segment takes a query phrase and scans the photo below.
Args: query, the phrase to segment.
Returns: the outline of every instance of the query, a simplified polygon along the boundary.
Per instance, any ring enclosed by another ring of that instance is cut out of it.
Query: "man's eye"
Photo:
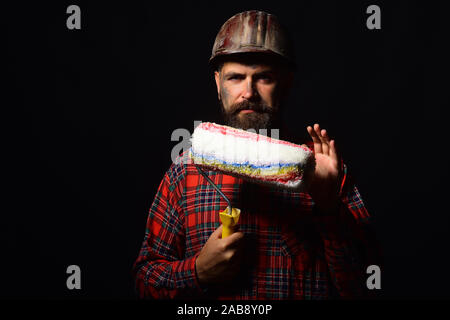
[[[260,75],[259,80],[261,80],[265,82],[269,82],[273,81],[273,77],[272,77],[268,75],[266,76],[261,76]]]

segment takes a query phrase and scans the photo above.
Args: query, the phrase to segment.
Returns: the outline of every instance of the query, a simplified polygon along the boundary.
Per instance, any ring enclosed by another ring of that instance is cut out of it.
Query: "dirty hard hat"
[[[211,56],[209,62],[213,67],[218,61],[223,59],[230,55],[249,53],[258,53],[278,58],[292,67],[295,67],[295,62],[293,46],[292,42],[286,30],[280,23],[276,16],[262,11],[252,10],[236,14],[224,23],[217,35],[214,43]]]

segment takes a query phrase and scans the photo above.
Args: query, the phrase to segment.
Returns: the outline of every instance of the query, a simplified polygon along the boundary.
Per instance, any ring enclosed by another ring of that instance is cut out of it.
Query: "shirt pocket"
[[[284,256],[288,256],[291,257],[296,256],[300,253],[302,252],[303,248],[302,244],[299,240],[294,232],[290,231],[288,232],[282,232],[280,237],[281,239],[281,251]]]
[[[318,244],[320,240],[319,234],[315,230],[312,226],[307,223],[299,223],[295,224],[286,225],[282,228],[281,237],[281,249],[282,253],[286,256],[304,259],[307,263],[311,258],[311,256],[315,254],[314,250],[318,248]]]

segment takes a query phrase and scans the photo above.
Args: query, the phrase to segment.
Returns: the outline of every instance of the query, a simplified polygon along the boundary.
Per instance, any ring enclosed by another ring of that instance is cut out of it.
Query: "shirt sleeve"
[[[181,182],[183,179],[180,175],[180,165],[173,164],[161,182],[150,210],[147,221],[144,240],[138,257],[133,266],[133,273],[137,294],[142,298],[168,299],[181,298],[185,299],[198,296],[202,291],[196,276],[195,263],[198,253],[189,257],[184,257],[185,244],[184,214],[181,207],[183,187]]]
[[[324,252],[332,282],[342,298],[377,297],[376,289],[370,291],[367,287],[366,282],[369,276],[366,272],[368,266],[372,265],[376,265],[381,268],[382,261],[381,249],[373,231],[372,218],[369,214],[365,206],[358,190],[347,171],[346,165],[342,162],[343,175],[341,181],[339,210],[333,214],[322,214],[315,209],[315,213],[316,225],[321,236],[324,248]]]

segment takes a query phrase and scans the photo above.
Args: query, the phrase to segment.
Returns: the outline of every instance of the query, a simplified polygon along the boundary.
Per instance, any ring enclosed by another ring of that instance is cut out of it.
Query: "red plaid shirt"
[[[366,280],[369,275],[365,273],[368,265],[379,264],[378,257],[379,250],[370,232],[369,215],[356,188],[347,172],[347,168],[342,162],[343,174],[341,185],[341,205],[339,211],[332,215],[323,215],[316,211],[312,198],[306,193],[290,192],[246,182],[234,177],[210,171],[208,175],[229,198],[234,206],[241,209],[239,228],[245,234],[246,246],[246,257],[239,275],[234,282],[222,287],[201,288],[197,279],[195,268],[196,259],[212,232],[220,226],[219,212],[227,208],[227,203],[195,168],[183,155],[169,168],[160,185],[149,213],[143,244],[133,268],[137,291],[140,297],[167,298],[260,299],[325,299],[335,297],[359,297],[367,295]]]

